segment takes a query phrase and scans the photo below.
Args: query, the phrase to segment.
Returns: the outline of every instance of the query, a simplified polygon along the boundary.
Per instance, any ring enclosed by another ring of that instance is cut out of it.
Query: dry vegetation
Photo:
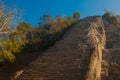
[[[18,25],[14,25],[15,23],[16,22],[12,22],[16,20],[18,22],[16,17],[21,17],[17,15],[21,13],[16,13],[16,11],[20,12],[19,10],[12,8],[13,9],[8,9],[1,0],[0,3],[0,37],[0,63],[9,62],[14,62],[16,58],[16,56],[19,56],[18,53],[26,53],[36,51],[40,51],[47,48],[52,45],[57,41],[60,40],[61,36],[65,33],[70,26],[78,20],[79,20],[80,16],[79,12],[74,13],[72,16],[66,17],[62,17],[58,16],[54,18],[53,18],[48,14],[43,15],[43,17],[41,17],[41,21],[40,21],[38,26],[36,27],[32,27],[31,24],[24,21],[25,22],[16,23]],[[7,10],[9,11],[6,11]],[[12,29],[11,27],[12,26]],[[13,27],[14,26],[14,29]]]

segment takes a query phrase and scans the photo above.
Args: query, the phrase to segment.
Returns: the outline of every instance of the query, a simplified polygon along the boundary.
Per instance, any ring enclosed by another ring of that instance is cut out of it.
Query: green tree
[[[12,29],[13,27],[11,29],[11,25],[15,24],[15,21],[14,23],[13,18],[16,22],[17,20],[17,19],[15,20],[15,17],[19,16],[17,14],[17,9],[5,7],[4,2],[3,4],[2,0],[0,0],[0,62],[9,61],[9,62],[13,62],[15,59],[15,55],[13,53],[19,52],[19,51],[21,47],[22,46],[19,46],[23,44],[18,42],[21,40],[17,37],[20,37],[15,35],[16,33],[16,31]],[[5,36],[3,35],[7,34],[7,35],[6,39]],[[22,40],[21,42],[23,42]]]
[[[29,23],[25,22],[22,22],[18,24],[17,29],[17,30],[22,32],[25,33],[31,29],[32,27],[33,26]]]
[[[53,21],[51,16],[48,14],[44,14],[46,15],[42,15],[44,16],[39,19],[41,19],[41,23],[40,21],[38,25],[39,25],[40,28],[42,24],[42,27],[44,24],[44,28],[49,29],[50,25],[51,27],[52,21]]]
[[[75,12],[74,14],[73,12],[73,17],[75,20],[79,20],[80,16],[80,13],[79,12]]]

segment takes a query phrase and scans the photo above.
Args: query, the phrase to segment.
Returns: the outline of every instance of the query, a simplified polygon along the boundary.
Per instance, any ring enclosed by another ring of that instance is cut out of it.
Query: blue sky
[[[81,17],[83,18],[87,16],[98,15],[102,15],[104,13],[104,9],[107,9],[116,13],[116,14],[120,14],[120,0],[3,0],[7,6],[11,7],[13,6],[17,6],[15,7],[20,8],[24,10],[24,12],[23,16],[24,20],[30,23],[34,26],[37,26],[37,24],[40,20],[40,17],[44,14],[49,14],[54,17],[55,16],[57,15],[68,16],[72,15],[73,12],[77,12],[76,11],[81,13]]]

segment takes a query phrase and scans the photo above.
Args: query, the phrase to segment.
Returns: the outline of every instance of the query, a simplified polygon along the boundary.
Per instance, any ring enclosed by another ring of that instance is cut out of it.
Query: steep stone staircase
[[[96,45],[100,46],[99,45],[98,43],[102,44],[102,38],[101,40],[97,39],[99,35],[100,36],[103,36],[101,31],[97,31],[100,27],[100,30],[102,30],[103,26],[102,19],[99,17],[89,17],[91,18],[86,18],[82,20],[73,26],[65,35],[62,40],[58,42],[52,47],[47,50],[48,51],[43,52],[43,54],[34,61],[31,63],[26,67],[16,73],[11,79],[12,80],[91,80],[99,80],[100,78],[100,73],[101,69],[98,68],[102,67],[101,66],[101,56],[97,57],[98,54],[101,54],[101,52],[96,53],[97,49],[98,50]],[[100,60],[97,62],[98,58]],[[95,70],[95,72],[91,72],[94,70]],[[92,75],[97,74],[94,76]],[[94,35],[93,37],[91,36]],[[98,42],[95,41],[97,40]],[[97,67],[97,69],[95,68]],[[100,70],[96,70],[98,69]],[[101,51],[101,48],[100,49]],[[94,56],[95,55],[97,56]],[[92,66],[93,65],[95,66]],[[90,70],[91,69],[93,70]]]
[[[62,39],[63,40],[58,41],[53,47],[51,47],[45,51],[39,56],[25,67],[21,67],[16,73],[14,73],[9,80],[120,80],[120,37],[119,39],[120,35],[119,30],[116,29],[114,25],[110,24],[103,20],[102,19],[101,17],[97,16],[91,16],[93,17],[88,17],[79,21],[79,22],[72,26],[72,28],[66,33]],[[0,72],[0,76],[3,75],[2,74],[2,72]],[[5,76],[5,74],[9,75],[9,73],[4,73]],[[0,78],[0,79],[4,79],[2,78],[0,77]]]
[[[82,50],[81,50],[79,45],[83,44],[82,41],[87,33],[88,28],[85,23],[78,23],[69,31],[68,31],[61,41],[57,42],[54,46],[50,48],[46,51],[39,57],[34,61],[31,63],[25,68],[24,67],[24,71],[22,75],[15,80],[80,80],[82,79],[84,74],[81,74],[81,71],[84,70],[85,67],[82,66],[84,65],[88,66],[87,65],[86,63],[82,64],[83,59],[83,55],[85,58],[85,54],[83,54]],[[12,79],[14,80],[14,78]]]

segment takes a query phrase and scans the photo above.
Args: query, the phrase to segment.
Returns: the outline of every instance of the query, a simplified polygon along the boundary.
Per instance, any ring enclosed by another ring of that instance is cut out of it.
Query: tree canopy
[[[79,20],[80,16],[80,13],[79,12],[75,12],[74,14],[73,12],[73,18],[77,20]]]

